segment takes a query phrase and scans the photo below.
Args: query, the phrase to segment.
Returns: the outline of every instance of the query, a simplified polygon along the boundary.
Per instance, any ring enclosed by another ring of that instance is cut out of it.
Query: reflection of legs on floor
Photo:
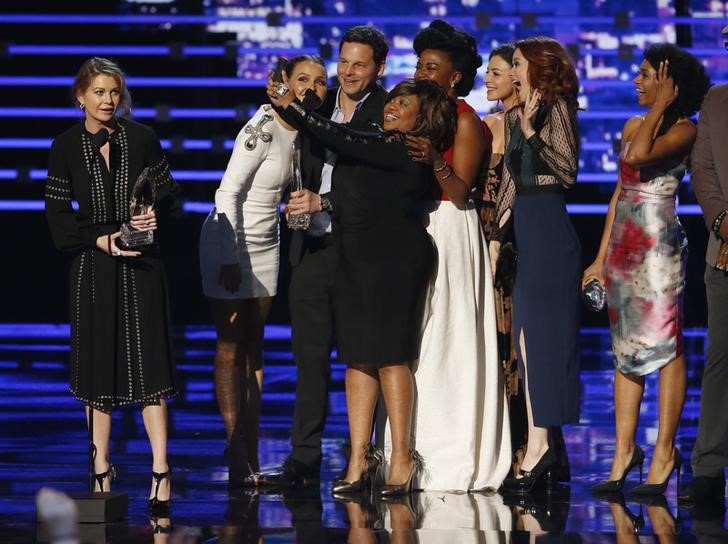
[[[353,529],[372,528],[367,507],[363,502],[353,500],[345,503],[345,505],[349,526]]]
[[[515,528],[520,531],[525,531],[531,534],[532,540],[534,536],[544,534],[546,532],[543,528],[537,517],[530,513],[525,509],[521,507],[516,507],[515,511],[516,517]]]
[[[665,366],[660,370],[659,393],[659,408],[658,433],[654,453],[647,477],[646,484],[657,484],[666,480],[673,469],[673,464],[675,457],[674,441],[685,401],[687,374],[684,357],[680,356]]]
[[[644,519],[641,514],[636,517],[626,506],[623,499],[620,494],[620,501],[610,501],[609,505],[614,524],[618,544],[637,544],[639,541],[637,534],[644,526]]]
[[[260,503],[258,495],[254,494],[243,494],[237,497],[229,499],[227,508],[225,514],[225,523],[221,530],[222,534],[218,535],[218,541],[222,544],[261,543],[263,542],[259,525],[259,507]]]
[[[171,519],[167,517],[155,517],[150,519],[150,524],[152,528],[153,538],[154,544],[166,544],[169,542],[170,534],[172,530],[171,523]]]
[[[355,482],[361,479],[368,467],[365,455],[371,439],[372,421],[375,407],[379,392],[379,377],[376,368],[370,365],[360,365],[350,364],[347,368],[345,378],[346,399],[351,441],[351,454],[345,480],[349,482]]]
[[[659,540],[660,544],[670,544],[678,541],[675,536],[679,531],[678,524],[667,507],[662,505],[658,506],[648,506],[647,511],[652,527],[653,533],[659,536]]]
[[[394,531],[405,529],[415,529],[417,522],[417,516],[408,503],[410,496],[408,496],[402,500],[394,502],[387,502],[387,508],[389,511],[389,523]]]

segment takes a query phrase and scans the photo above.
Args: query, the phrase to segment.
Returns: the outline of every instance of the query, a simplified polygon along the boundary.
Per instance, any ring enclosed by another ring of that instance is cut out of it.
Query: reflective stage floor
[[[330,482],[344,466],[342,447],[347,431],[342,364],[333,365],[328,421],[324,443],[324,465],[320,486],[228,495],[224,457],[224,432],[214,397],[212,377],[214,334],[209,327],[186,327],[177,333],[178,367],[185,393],[170,403],[170,460],[174,468],[172,518],[150,520],[145,509],[150,483],[150,453],[139,410],[129,407],[115,411],[111,455],[119,473],[114,489],[129,493],[129,517],[122,523],[82,526],[84,541],[129,543],[286,542],[400,542],[441,543],[578,542],[598,543],[677,542],[728,543],[722,508],[700,513],[677,508],[674,475],[664,498],[645,505],[632,500],[628,490],[637,483],[636,475],[628,480],[627,492],[608,501],[592,498],[587,488],[608,474],[613,447],[612,371],[608,330],[584,329],[582,336],[582,423],[564,428],[573,481],[550,494],[538,493],[513,502],[495,494],[417,493],[410,502],[392,504],[341,502],[330,497]],[[67,326],[7,324],[0,327],[0,543],[35,542],[40,528],[36,526],[34,495],[42,485],[69,492],[86,490],[86,435],[81,405],[70,396],[67,385]],[[266,332],[266,362],[260,456],[263,468],[279,464],[287,455],[296,373],[291,359],[289,327],[269,326]],[[689,481],[689,456],[696,433],[700,377],[703,368],[704,330],[687,331],[686,343],[689,371],[689,391],[677,442],[684,454],[683,481]],[[657,381],[654,375],[648,381],[641,412],[638,439],[650,459],[657,431]]]

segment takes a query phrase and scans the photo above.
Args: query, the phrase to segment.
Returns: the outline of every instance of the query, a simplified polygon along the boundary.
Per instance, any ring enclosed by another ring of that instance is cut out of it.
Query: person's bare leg
[[[243,392],[239,416],[241,423],[244,422],[244,433],[247,456],[246,461],[252,472],[258,472],[259,466],[258,445],[264,358],[264,328],[272,303],[272,297],[263,297],[249,300],[245,313],[247,317],[244,351],[244,369],[242,386]]]
[[[97,475],[106,472],[110,467],[109,447],[111,427],[111,414],[95,409],[93,416],[93,442],[96,448],[96,455],[94,461],[94,470]],[[104,481],[104,489],[100,489],[98,482],[95,483],[95,491],[110,491],[111,481],[110,475]],[[88,426],[89,406],[85,407],[87,427]]]
[[[379,392],[379,380],[376,368],[370,365],[361,365],[351,364],[346,368],[345,385],[351,444],[351,454],[345,480],[351,482],[359,480],[367,467],[365,456],[366,449],[371,439],[371,425],[375,407]]]
[[[152,471],[159,473],[165,473],[169,468],[167,457],[167,405],[165,399],[161,398],[158,405],[147,405],[142,409],[142,413],[144,424],[152,450],[153,460]],[[157,498],[160,500],[166,500],[170,498],[171,490],[171,478],[166,478],[161,481]],[[150,499],[154,496],[156,482],[152,478],[152,488],[150,492]]]
[[[654,453],[647,476],[646,483],[651,484],[661,483],[667,478],[673,467],[675,451],[674,446],[674,441],[685,401],[687,374],[684,357],[680,356],[660,369],[659,388],[659,404],[658,433]]]
[[[616,439],[614,456],[609,477],[610,481],[621,478],[632,457],[635,447],[635,439],[638,422],[640,406],[644,391],[644,376],[628,376],[615,369],[614,378],[614,397],[615,431]]]
[[[379,375],[386,408],[390,424],[392,446],[387,483],[391,485],[399,485],[406,481],[410,473],[413,461],[410,451],[410,445],[413,406],[414,400],[414,382],[411,370],[406,364],[398,364],[379,367]]]
[[[528,428],[528,437],[525,454],[521,465],[521,469],[527,471],[532,470],[549,447],[548,440],[548,428],[535,426],[529,390],[527,356],[524,332],[522,328],[519,337],[519,341],[523,364],[525,370],[523,378],[524,382],[524,389],[526,401]]]

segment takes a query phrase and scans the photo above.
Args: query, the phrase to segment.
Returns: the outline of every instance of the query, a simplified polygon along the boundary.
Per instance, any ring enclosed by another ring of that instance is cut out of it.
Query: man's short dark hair
[[[340,43],[339,53],[344,43],[360,43],[368,45],[373,48],[373,59],[376,64],[380,65],[385,62],[389,49],[385,38],[382,32],[373,26],[361,25],[349,28],[344,35]]]

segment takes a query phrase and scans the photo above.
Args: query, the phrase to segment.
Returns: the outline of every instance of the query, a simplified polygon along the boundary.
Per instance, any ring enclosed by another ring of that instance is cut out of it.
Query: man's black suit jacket
[[[326,156],[326,148],[302,131],[301,138],[301,167],[304,187],[314,192],[318,192],[321,184],[321,175]],[[365,131],[370,130],[372,122],[381,126],[383,122],[383,108],[387,100],[388,93],[381,85],[376,84],[371,93],[354,114],[348,125],[353,129]],[[296,266],[300,261],[303,250],[304,232],[299,230],[294,232],[291,241],[289,257],[292,266]],[[332,115],[335,107],[338,88],[328,90],[327,99],[317,113],[328,118]],[[332,187],[336,187],[337,170],[334,166],[332,177]]]

